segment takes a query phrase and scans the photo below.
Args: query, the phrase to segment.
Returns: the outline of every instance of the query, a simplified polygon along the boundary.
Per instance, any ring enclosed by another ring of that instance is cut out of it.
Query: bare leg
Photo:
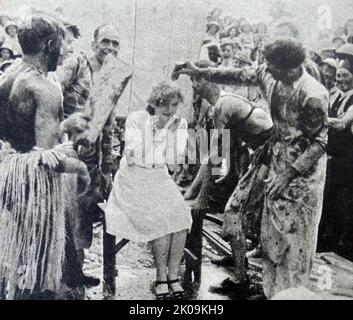
[[[171,234],[171,242],[169,254],[168,267],[168,279],[173,280],[178,279],[179,269],[181,261],[183,256],[186,240],[187,234],[187,230],[184,230],[179,232]],[[183,289],[179,282],[171,284],[172,291],[182,291]]]
[[[152,251],[154,258],[156,266],[156,281],[167,281],[167,269],[169,254],[171,243],[171,234],[169,234],[153,241],[152,242]],[[156,294],[167,293],[168,291],[168,284],[161,284],[156,286],[155,291],[156,289]]]

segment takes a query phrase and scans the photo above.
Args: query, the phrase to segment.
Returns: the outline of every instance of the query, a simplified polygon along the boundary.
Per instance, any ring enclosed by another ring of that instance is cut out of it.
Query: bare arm
[[[222,84],[227,84],[231,85],[238,84],[253,84],[258,85],[258,81],[257,70],[253,68],[231,68],[233,69],[225,68],[199,68],[190,62],[186,62],[181,69],[179,65],[175,67],[174,74],[188,74],[186,75],[201,77],[211,82]]]

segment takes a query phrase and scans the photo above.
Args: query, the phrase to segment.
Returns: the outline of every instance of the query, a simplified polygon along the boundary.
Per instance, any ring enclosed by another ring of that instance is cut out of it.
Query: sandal
[[[168,283],[170,289],[172,293],[172,299],[177,300],[184,300],[186,297],[186,292],[184,290],[180,291],[173,291],[170,285],[171,284],[180,282],[179,278],[174,280],[169,280]]]
[[[171,296],[169,292],[169,291],[165,293],[161,293],[157,294],[156,291],[156,286],[163,284],[167,284],[170,282],[166,281],[155,281],[152,286],[152,290],[151,290],[154,295],[155,295],[157,301],[158,300],[171,300],[172,297]]]

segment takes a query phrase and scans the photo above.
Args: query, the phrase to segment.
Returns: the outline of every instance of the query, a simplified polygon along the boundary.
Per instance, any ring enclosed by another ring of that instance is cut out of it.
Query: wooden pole
[[[116,255],[115,250],[116,238],[110,234],[106,233],[106,225],[104,221],[103,248],[103,275],[104,285],[103,287],[104,293],[111,295],[116,295],[116,284],[115,279],[117,275],[116,272]]]

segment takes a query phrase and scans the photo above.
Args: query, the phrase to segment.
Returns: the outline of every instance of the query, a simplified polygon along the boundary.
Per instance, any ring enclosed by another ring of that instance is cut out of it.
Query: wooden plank
[[[220,218],[212,214],[209,214],[209,213],[205,215],[205,218],[210,221],[215,223],[220,226],[222,226],[223,222],[224,221]]]
[[[231,255],[231,252],[230,245],[218,236],[212,231],[208,230],[205,227],[202,232],[205,238],[209,241],[211,246],[215,247],[215,249],[219,251],[223,254],[227,255]]]
[[[127,245],[130,241],[126,239],[122,239],[117,245],[116,244],[114,250],[115,252],[116,255],[121,249]]]
[[[74,141],[78,143],[91,144],[95,143],[102,131],[108,119],[111,115],[121,96],[132,76],[132,69],[127,65],[113,56],[114,55],[108,55],[100,71],[95,75],[94,80],[86,106],[85,113],[88,119],[88,129],[81,133],[76,134],[73,138]]]

